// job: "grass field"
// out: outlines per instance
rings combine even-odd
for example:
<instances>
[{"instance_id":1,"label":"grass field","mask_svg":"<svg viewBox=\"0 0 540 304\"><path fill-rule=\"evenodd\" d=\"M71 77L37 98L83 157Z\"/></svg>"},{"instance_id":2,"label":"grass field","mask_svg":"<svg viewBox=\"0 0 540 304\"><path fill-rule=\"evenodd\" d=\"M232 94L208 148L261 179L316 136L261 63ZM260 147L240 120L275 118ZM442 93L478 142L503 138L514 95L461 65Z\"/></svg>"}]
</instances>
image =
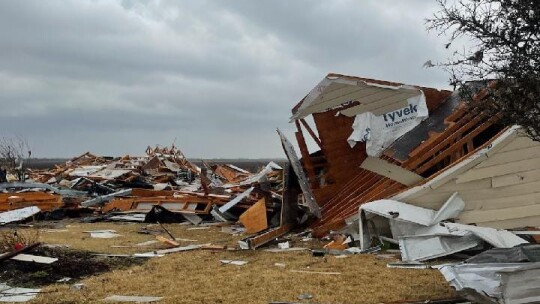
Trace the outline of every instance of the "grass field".
<instances>
[{"instance_id":1,"label":"grass field","mask_svg":"<svg viewBox=\"0 0 540 304\"><path fill-rule=\"evenodd\" d=\"M357 255L340 258L334 256L314 257L307 251L273 253L261 250L251 251L238 251L222 250L218 251L196 250L169 254L163 257L148 259L145 263L84 278L80 281L86 285L82 290L69 289L74 282L49 285L43 289L44 293L38 296L32 303L95 303L111 295L159 296L164 298L158 303L267 303L274 301L312 303L380 303L404 300L421 300L450 297L455 294L437 270L422 270L388 269L385 264L394 260L373 255ZM66 244L75 249L114 254L144 252L164 248L161 243L146 247L110 247L115 246L129 246L146 241L155 240L155 236L136 233L147 224L128 224L104 223L84 224L74 222L55 230L40 229L40 241L51 244ZM177 238L182 238L181 245L211 243L234 247L237 240L243 237L221 232L220 226L202 230L188 230L194 226L170 224L165 226ZM91 239L85 230L115 229L122 236L112 239ZM249 261L245 266L223 265L219 262L223 259ZM294 246L320 247L323 243L297 241ZM337 272L341 274L319 274L294 272L298 270L304 271ZM309 300L299 300L298 296L306 292L314 296ZM148 229L160 229L156 224Z\"/></svg>"}]
</instances>

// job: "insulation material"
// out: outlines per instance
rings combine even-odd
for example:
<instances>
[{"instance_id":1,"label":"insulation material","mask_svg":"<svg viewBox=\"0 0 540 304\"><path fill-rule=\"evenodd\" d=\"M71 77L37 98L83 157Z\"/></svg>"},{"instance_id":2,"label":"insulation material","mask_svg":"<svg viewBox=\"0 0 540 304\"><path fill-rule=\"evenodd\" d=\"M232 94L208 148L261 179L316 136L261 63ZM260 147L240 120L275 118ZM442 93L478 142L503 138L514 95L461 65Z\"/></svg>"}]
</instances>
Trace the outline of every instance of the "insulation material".
<instances>
[{"instance_id":1,"label":"insulation material","mask_svg":"<svg viewBox=\"0 0 540 304\"><path fill-rule=\"evenodd\" d=\"M366 142L366 151L369 156L377 157L381 155L384 150L391 145L394 141L408 132L429 116L426 99L422 91L419 91L419 95L408 98L406 107L391 111L381 115L376 116L371 112L367 112L357 115L353 124L353 131L348 140L351 147L355 146L357 142Z\"/></svg>"}]
</instances>

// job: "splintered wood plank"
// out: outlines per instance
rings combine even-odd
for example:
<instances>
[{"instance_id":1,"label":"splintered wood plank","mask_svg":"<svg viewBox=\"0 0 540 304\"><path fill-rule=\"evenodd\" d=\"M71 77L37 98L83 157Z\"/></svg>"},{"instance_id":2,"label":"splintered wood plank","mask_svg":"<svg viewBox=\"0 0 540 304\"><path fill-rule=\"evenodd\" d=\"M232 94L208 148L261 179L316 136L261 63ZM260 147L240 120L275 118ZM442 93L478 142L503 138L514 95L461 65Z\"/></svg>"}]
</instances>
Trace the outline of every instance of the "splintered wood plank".
<instances>
[{"instance_id":1,"label":"splintered wood plank","mask_svg":"<svg viewBox=\"0 0 540 304\"><path fill-rule=\"evenodd\" d=\"M255 249L273 240L274 239L283 235L290 231L292 229L293 225L288 224L284 224L277 228L270 229L265 232L262 232L258 235L251 237L245 239L239 242L247 242L250 249Z\"/></svg>"},{"instance_id":2,"label":"splintered wood plank","mask_svg":"<svg viewBox=\"0 0 540 304\"><path fill-rule=\"evenodd\" d=\"M459 121L449 127L437 137L429 138L422 144L409 153L409 161L406 162L407 168L413 168L422 162L428 157L432 155L436 151L440 150L453 141L455 136L463 133L463 131L467 130L476 124L480 122L482 118L480 115L472 118L472 114L468 114L468 115Z\"/></svg>"},{"instance_id":3,"label":"splintered wood plank","mask_svg":"<svg viewBox=\"0 0 540 304\"><path fill-rule=\"evenodd\" d=\"M375 157L367 157L361 165L361 168L365 169L393 180L398 182L407 186L411 186L423 180L423 177L415 173L401 167Z\"/></svg>"},{"instance_id":4,"label":"splintered wood plank","mask_svg":"<svg viewBox=\"0 0 540 304\"><path fill-rule=\"evenodd\" d=\"M436 156L415 170L418 173L422 173L438 163L448 156L452 153L457 151L458 149L462 149L462 146L482 132L491 126L498 120L498 116L494 116L489 119L477 127L465 136L457 141L452 143L450 148L446 149ZM455 134L452 139L456 139L462 135L460 134ZM433 150L427 153L436 153Z\"/></svg>"},{"instance_id":5,"label":"splintered wood plank","mask_svg":"<svg viewBox=\"0 0 540 304\"><path fill-rule=\"evenodd\" d=\"M250 208L243 213L239 218L239 221L243 224L246 229L246 233L251 234L259 232L264 230L268 228L266 208L265 203L265 199L263 198L256 203Z\"/></svg>"}]
</instances>

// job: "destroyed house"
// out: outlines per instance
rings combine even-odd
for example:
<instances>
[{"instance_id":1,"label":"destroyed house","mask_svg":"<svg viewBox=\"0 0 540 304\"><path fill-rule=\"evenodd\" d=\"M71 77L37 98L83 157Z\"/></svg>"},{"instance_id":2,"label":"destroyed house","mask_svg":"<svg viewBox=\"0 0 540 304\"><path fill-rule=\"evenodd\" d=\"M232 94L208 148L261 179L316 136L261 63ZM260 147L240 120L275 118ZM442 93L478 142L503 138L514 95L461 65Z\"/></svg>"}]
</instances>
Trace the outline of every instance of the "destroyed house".
<instances>
[{"instance_id":1,"label":"destroyed house","mask_svg":"<svg viewBox=\"0 0 540 304\"><path fill-rule=\"evenodd\" d=\"M331 230L336 230L344 227L347 219L356 214L360 205L378 199L389 198L403 192L416 190L411 203L435 202L439 207L452 193L448 191L426 198L422 196L430 182L459 164L482 149L491 147L491 142L510 131L497 123L499 116L489 117L473 107L465 107L459 93L435 89L336 74L329 74L293 108L291 120L296 126L296 138L301 154L301 163L311 194L307 192L303 189L300 201L311 195L319 209L320 216L312 222L315 234L320 236ZM481 174L468 173L470 177L461 180L484 185L483 194L472 198L476 207L481 206L478 200L495 199L502 191L493 189L492 174L505 176L494 184L507 185L517 181L518 177L508 176L540 165L537 143L522 137L516 139L518 131L513 129L512 138L518 141L514 146L530 149L531 154L521 151L509 160L519 162L520 167L514 170L507 168L480 169ZM522 204L533 204L539 202L538 190L529 190ZM317 151L309 152L305 136L310 136L318 147ZM485 97L486 92L481 85L477 90L476 99ZM512 164L505 164L505 157L499 157L497 164L512 168ZM305 119L311 115L316 127L311 127ZM528 180L539 177L538 172L527 174ZM469 184L461 186L470 188L477 185ZM491 178L480 182L480 178ZM452 190L459 191L459 186Z\"/></svg>"}]
</instances>

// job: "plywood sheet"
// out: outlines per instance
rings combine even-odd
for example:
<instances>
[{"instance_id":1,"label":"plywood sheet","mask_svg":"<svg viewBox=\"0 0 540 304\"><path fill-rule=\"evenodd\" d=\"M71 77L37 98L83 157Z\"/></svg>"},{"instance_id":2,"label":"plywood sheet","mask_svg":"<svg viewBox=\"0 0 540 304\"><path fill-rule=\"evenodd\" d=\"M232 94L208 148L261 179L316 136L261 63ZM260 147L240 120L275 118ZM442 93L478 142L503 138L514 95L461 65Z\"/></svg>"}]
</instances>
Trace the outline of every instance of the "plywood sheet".
<instances>
[{"instance_id":1,"label":"plywood sheet","mask_svg":"<svg viewBox=\"0 0 540 304\"><path fill-rule=\"evenodd\" d=\"M261 199L250 208L243 213L239 218L239 221L243 224L246 229L246 233L253 234L264 230L268 228L266 208L264 199Z\"/></svg>"}]
</instances>

